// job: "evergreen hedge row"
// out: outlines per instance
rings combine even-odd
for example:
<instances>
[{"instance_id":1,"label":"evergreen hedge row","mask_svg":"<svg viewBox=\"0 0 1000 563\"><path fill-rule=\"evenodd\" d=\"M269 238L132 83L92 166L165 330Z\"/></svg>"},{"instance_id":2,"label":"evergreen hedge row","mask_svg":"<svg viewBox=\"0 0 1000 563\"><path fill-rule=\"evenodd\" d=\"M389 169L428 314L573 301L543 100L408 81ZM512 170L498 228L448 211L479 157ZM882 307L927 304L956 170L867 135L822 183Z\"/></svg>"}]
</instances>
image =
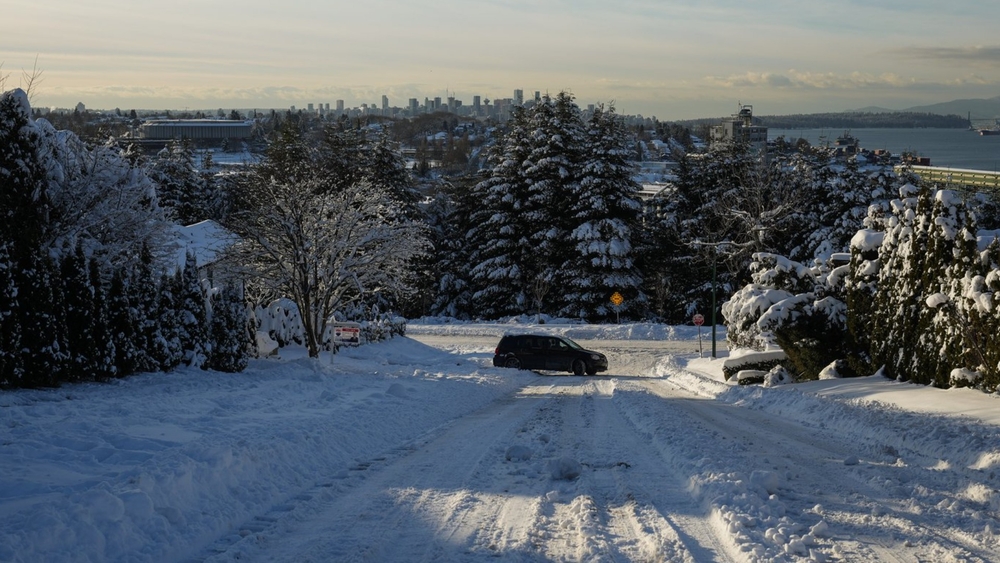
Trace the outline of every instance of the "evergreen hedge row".
<instances>
[{"instance_id":1,"label":"evergreen hedge row","mask_svg":"<svg viewBox=\"0 0 1000 563\"><path fill-rule=\"evenodd\" d=\"M86 256L81 246L58 257L36 256L32 268L19 269L0 266L0 279L6 299L0 313L5 325L0 338L0 388L51 387L70 382L105 381L141 372L168 371L184 365L237 373L245 368L254 343L240 287L228 285L210 292L204 289L193 256L173 275L154 276L148 251L133 268L103 266L98 259ZM0 245L0 258L6 253Z\"/></svg>"}]
</instances>

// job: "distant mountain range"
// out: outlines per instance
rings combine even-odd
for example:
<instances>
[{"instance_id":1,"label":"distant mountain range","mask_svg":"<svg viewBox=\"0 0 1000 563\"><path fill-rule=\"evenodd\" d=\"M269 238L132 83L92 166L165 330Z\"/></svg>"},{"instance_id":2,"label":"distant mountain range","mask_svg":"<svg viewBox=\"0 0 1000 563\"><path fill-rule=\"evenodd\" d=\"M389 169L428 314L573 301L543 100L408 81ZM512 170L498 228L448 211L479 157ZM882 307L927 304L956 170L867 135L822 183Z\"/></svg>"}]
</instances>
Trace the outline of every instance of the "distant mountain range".
<instances>
[{"instance_id":1,"label":"distant mountain range","mask_svg":"<svg viewBox=\"0 0 1000 563\"><path fill-rule=\"evenodd\" d=\"M941 115L957 115L963 117L970 117L973 121L980 120L991 120L1000 117L1000 96L987 99L963 99L928 105L912 107L900 110L895 110L881 107L871 106L854 110L849 110L850 113L893 113L898 112L929 113Z\"/></svg>"}]
</instances>

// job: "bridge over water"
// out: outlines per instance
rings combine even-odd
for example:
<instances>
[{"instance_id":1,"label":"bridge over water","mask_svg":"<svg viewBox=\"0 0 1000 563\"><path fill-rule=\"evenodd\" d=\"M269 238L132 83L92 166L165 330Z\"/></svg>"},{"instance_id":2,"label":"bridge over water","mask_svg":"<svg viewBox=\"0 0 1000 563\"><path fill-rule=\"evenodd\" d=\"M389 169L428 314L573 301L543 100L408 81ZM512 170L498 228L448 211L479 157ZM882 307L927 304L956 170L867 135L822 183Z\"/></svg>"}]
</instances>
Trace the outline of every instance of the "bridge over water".
<instances>
[{"instance_id":1,"label":"bridge over water","mask_svg":"<svg viewBox=\"0 0 1000 563\"><path fill-rule=\"evenodd\" d=\"M907 169L918 175L923 181L940 185L944 187L963 189L974 191L995 193L1000 192L1000 173L980 170L963 169L928 166L913 165L911 166L900 166L894 167L897 173Z\"/></svg>"}]
</instances>

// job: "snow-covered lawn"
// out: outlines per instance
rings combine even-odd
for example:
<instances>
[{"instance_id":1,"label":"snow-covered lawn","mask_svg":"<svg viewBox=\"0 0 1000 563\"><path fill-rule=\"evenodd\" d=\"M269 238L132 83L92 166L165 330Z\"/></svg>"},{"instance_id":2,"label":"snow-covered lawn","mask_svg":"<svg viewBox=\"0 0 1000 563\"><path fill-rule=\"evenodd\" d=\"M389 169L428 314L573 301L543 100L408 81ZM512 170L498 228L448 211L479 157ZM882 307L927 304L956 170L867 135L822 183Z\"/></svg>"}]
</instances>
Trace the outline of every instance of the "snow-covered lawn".
<instances>
[{"instance_id":1,"label":"snow-covered lawn","mask_svg":"<svg viewBox=\"0 0 1000 563\"><path fill-rule=\"evenodd\" d=\"M299 349L283 349L282 358L253 361L245 374L225 374L195 370L137 376L122 381L0 393L0 561L86 561L283 560L308 554L312 560L408 560L399 553L423 550L415 559L488 560L643 560L650 557L687 561L850 560L896 552L939 560L990 561L1000 557L1000 398L966 390L941 391L872 377L771 387L739 387L722 381L721 360L699 359L696 328L652 325L466 324L425 322L409 326L409 336L310 361ZM563 378L491 367L494 342L506 331L539 330L563 334L611 354L612 366L607 377ZM392 548L379 534L402 522L411 528ZM411 505L420 518L400 517L400 505ZM707 356L710 333L701 329Z\"/></svg>"}]
</instances>

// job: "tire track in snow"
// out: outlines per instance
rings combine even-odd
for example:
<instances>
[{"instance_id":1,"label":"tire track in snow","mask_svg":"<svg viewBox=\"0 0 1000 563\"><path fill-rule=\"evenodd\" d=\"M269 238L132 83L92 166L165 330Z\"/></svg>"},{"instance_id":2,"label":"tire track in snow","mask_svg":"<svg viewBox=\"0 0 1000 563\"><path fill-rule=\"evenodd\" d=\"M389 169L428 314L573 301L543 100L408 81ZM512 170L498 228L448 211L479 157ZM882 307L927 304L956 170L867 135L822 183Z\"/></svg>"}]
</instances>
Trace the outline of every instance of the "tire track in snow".
<instances>
[{"instance_id":1,"label":"tire track in snow","mask_svg":"<svg viewBox=\"0 0 1000 563\"><path fill-rule=\"evenodd\" d=\"M546 488L530 474L519 478L504 457L508 446L517 439L525 424L546 402L544 387L493 404L437 430L425 440L396 455L360 464L330 493L307 509L289 510L289 515L270 515L257 519L264 524L252 527L250 535L212 557L211 561L383 561L492 560L499 555L530 560L539 558L535 519Z\"/></svg>"},{"instance_id":2,"label":"tire track in snow","mask_svg":"<svg viewBox=\"0 0 1000 563\"><path fill-rule=\"evenodd\" d=\"M597 377L586 380L572 378L554 390L558 412L550 417L549 423L559 449L550 454L568 456L580 462L581 472L578 479L558 484L548 495L547 517L541 524L548 556L555 560L585 560L608 561L670 561L695 562L732 561L706 512L684 487L684 477L669 470L670 465L646 442L624 414L630 408L624 395L615 392L617 380Z\"/></svg>"}]
</instances>

